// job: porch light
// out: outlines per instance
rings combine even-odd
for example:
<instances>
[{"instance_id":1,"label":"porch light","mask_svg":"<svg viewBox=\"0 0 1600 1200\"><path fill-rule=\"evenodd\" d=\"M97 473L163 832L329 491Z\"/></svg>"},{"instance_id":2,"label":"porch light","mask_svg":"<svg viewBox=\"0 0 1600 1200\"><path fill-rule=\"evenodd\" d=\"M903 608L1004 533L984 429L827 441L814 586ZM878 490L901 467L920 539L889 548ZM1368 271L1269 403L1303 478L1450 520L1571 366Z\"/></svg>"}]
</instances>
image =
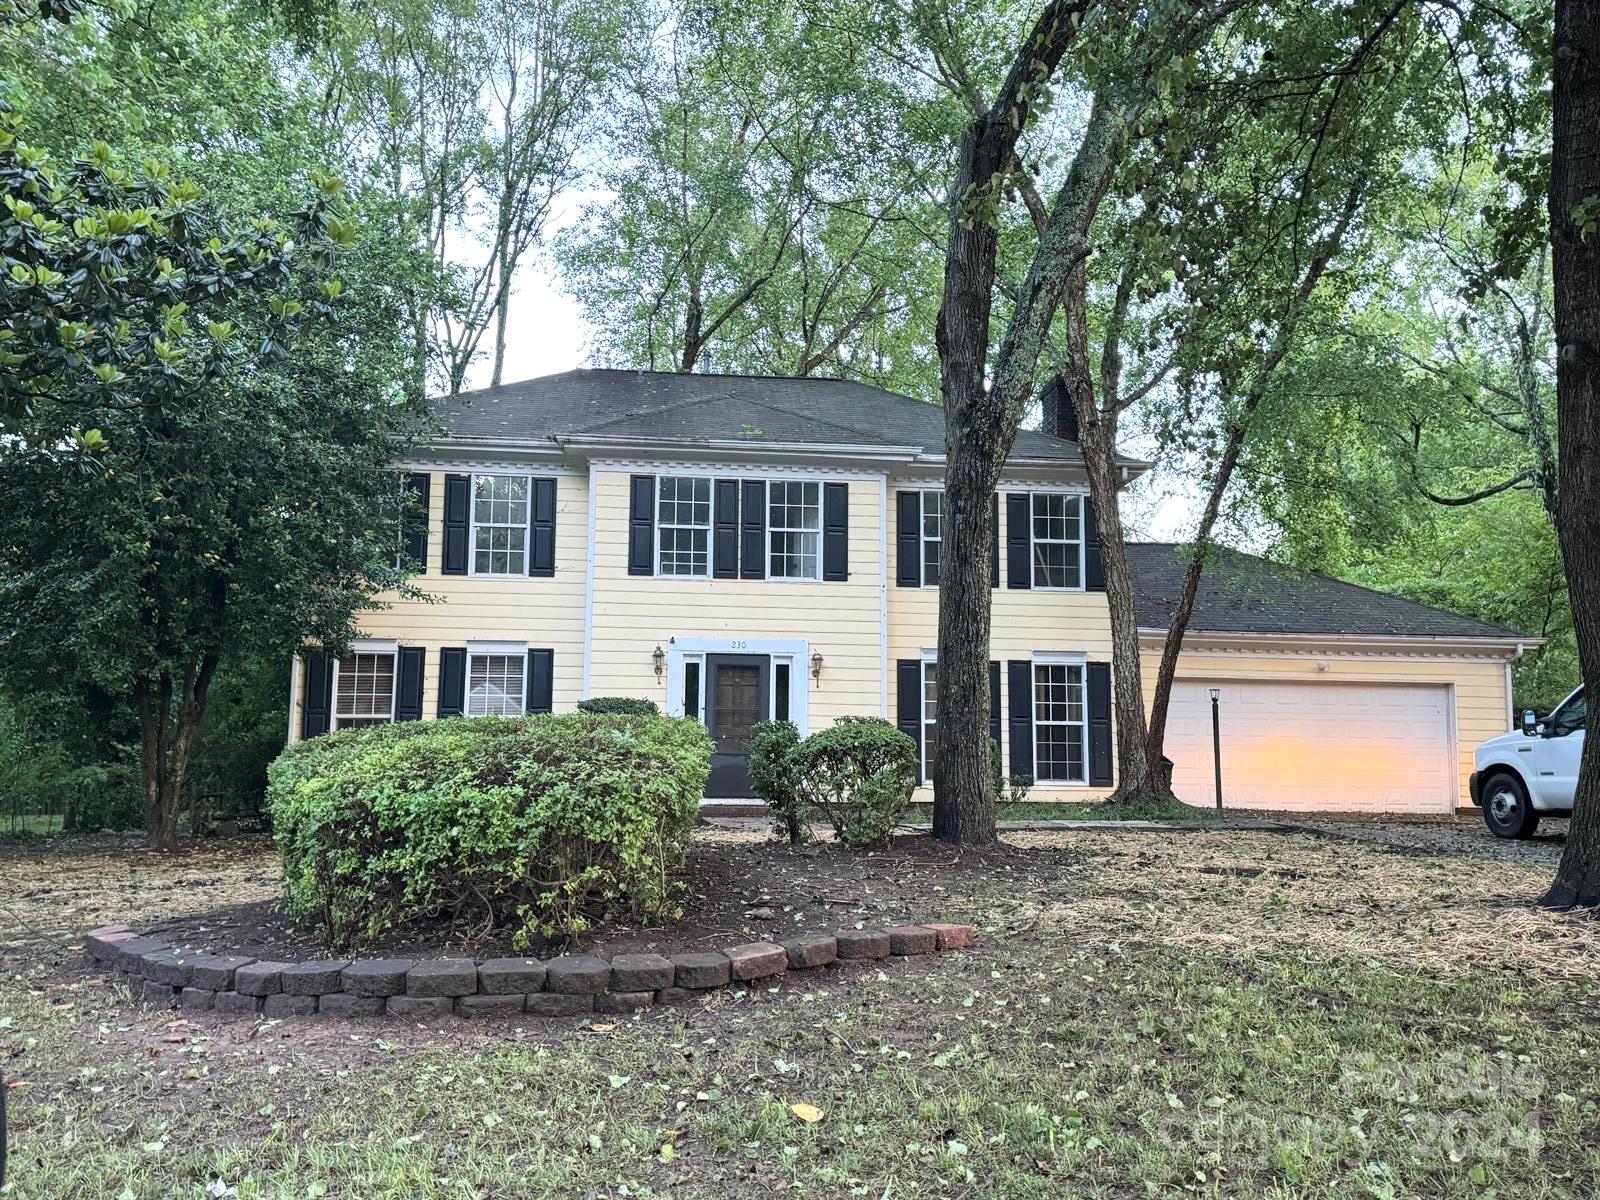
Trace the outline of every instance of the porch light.
<instances>
[{"instance_id":1,"label":"porch light","mask_svg":"<svg viewBox=\"0 0 1600 1200\"><path fill-rule=\"evenodd\" d=\"M663 675L666 661L666 654L659 643L655 648L652 654L652 658L655 675L659 678Z\"/></svg>"},{"instance_id":2,"label":"porch light","mask_svg":"<svg viewBox=\"0 0 1600 1200\"><path fill-rule=\"evenodd\" d=\"M1209 689L1209 697L1214 704L1220 700L1221 690L1222 689L1213 687Z\"/></svg>"},{"instance_id":3,"label":"porch light","mask_svg":"<svg viewBox=\"0 0 1600 1200\"><path fill-rule=\"evenodd\" d=\"M811 673L814 679L819 680L823 665L823 657L819 651L814 651L810 657Z\"/></svg>"}]
</instances>

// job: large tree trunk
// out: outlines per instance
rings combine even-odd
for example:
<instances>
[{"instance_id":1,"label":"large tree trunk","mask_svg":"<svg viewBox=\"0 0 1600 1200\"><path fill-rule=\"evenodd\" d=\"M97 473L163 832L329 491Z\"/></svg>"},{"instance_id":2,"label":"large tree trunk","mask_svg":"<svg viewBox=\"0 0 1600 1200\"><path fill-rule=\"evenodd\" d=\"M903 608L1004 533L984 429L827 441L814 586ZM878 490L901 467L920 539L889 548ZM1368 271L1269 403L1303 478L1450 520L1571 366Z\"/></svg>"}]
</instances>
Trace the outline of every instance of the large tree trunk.
<instances>
[{"instance_id":1,"label":"large tree trunk","mask_svg":"<svg viewBox=\"0 0 1600 1200\"><path fill-rule=\"evenodd\" d=\"M178 820L182 808L189 763L203 725L210 685L218 662L213 656L205 656L199 664L186 667L177 694L177 709L173 709L175 687L171 674L163 671L157 680L141 680L135 689L141 729L141 755L145 826L153 848L172 851L178 843Z\"/></svg>"},{"instance_id":2,"label":"large tree trunk","mask_svg":"<svg viewBox=\"0 0 1600 1200\"><path fill-rule=\"evenodd\" d=\"M1580 206L1592 223L1600 198L1600 7L1588 0L1557 0L1555 22L1554 136L1550 204L1554 273L1558 430L1560 450L1559 528L1582 676L1592 707L1600 695L1600 235L1580 228ZM1594 737L1600 723L1592 721L1581 761L1569 833L1557 874L1542 903L1555 906L1600 905L1600 738Z\"/></svg>"}]
</instances>

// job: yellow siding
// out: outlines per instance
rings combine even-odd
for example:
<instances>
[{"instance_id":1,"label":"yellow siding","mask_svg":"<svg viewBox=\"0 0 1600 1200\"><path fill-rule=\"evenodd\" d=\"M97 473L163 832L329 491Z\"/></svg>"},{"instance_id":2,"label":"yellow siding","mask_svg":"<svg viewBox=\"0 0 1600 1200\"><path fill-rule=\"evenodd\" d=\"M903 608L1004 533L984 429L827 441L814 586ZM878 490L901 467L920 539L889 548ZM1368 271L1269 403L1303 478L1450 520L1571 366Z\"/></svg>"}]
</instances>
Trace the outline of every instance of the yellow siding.
<instances>
[{"instance_id":1,"label":"yellow siding","mask_svg":"<svg viewBox=\"0 0 1600 1200\"><path fill-rule=\"evenodd\" d=\"M1194 651L1180 655L1176 677L1195 679L1215 678L1360 682L1423 683L1450 685L1458 763L1461 806L1471 805L1467 782L1473 768L1473 751L1480 742L1508 730L1508 702L1505 662L1459 659L1422 659L1341 657L1334 653L1260 654ZM1158 657L1147 653L1141 660L1141 673L1148 703L1154 688ZM1329 664L1326 672L1317 668L1318 661Z\"/></svg>"}]
</instances>

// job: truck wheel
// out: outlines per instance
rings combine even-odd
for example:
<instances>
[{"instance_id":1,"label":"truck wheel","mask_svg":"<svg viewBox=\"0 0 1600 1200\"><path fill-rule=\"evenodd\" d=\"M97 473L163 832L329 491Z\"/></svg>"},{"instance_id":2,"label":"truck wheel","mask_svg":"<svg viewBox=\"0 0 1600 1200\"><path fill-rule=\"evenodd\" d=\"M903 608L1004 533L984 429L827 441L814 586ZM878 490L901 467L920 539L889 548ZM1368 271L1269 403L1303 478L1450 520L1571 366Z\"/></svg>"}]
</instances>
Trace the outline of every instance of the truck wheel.
<instances>
[{"instance_id":1,"label":"truck wheel","mask_svg":"<svg viewBox=\"0 0 1600 1200\"><path fill-rule=\"evenodd\" d=\"M1482 808L1487 828L1498 837L1509 839L1525 839L1532 836L1538 825L1539 813L1533 809L1524 786L1515 776L1503 772L1491 776L1484 785L1482 791Z\"/></svg>"}]
</instances>

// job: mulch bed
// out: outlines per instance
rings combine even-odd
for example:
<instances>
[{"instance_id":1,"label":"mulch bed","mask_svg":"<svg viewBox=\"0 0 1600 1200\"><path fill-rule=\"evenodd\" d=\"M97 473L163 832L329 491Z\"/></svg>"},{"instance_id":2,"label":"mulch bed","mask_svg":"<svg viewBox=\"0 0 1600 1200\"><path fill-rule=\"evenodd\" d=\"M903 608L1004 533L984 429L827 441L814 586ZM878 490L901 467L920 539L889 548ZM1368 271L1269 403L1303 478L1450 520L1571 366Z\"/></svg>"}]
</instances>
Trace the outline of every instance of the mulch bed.
<instances>
[{"instance_id":1,"label":"mulch bed","mask_svg":"<svg viewBox=\"0 0 1600 1200\"><path fill-rule=\"evenodd\" d=\"M540 957L571 950L616 953L689 950L741 940L776 940L846 927L960 919L967 894L993 892L996 876L1052 873L1075 856L1065 850L1043 854L1001 845L978 852L938 845L923 837L896 837L890 849L865 855L828 842L801 847L749 840L748 834L704 830L689 854L682 920L667 925L635 926L613 923L562 945L540 942L524 950L514 949L508 930L479 931L444 920L397 929L340 955L419 959L463 954L483 958L531 953ZM328 954L310 930L293 922L272 898L218 905L144 922L139 929L179 945L270 960L297 961Z\"/></svg>"}]
</instances>

